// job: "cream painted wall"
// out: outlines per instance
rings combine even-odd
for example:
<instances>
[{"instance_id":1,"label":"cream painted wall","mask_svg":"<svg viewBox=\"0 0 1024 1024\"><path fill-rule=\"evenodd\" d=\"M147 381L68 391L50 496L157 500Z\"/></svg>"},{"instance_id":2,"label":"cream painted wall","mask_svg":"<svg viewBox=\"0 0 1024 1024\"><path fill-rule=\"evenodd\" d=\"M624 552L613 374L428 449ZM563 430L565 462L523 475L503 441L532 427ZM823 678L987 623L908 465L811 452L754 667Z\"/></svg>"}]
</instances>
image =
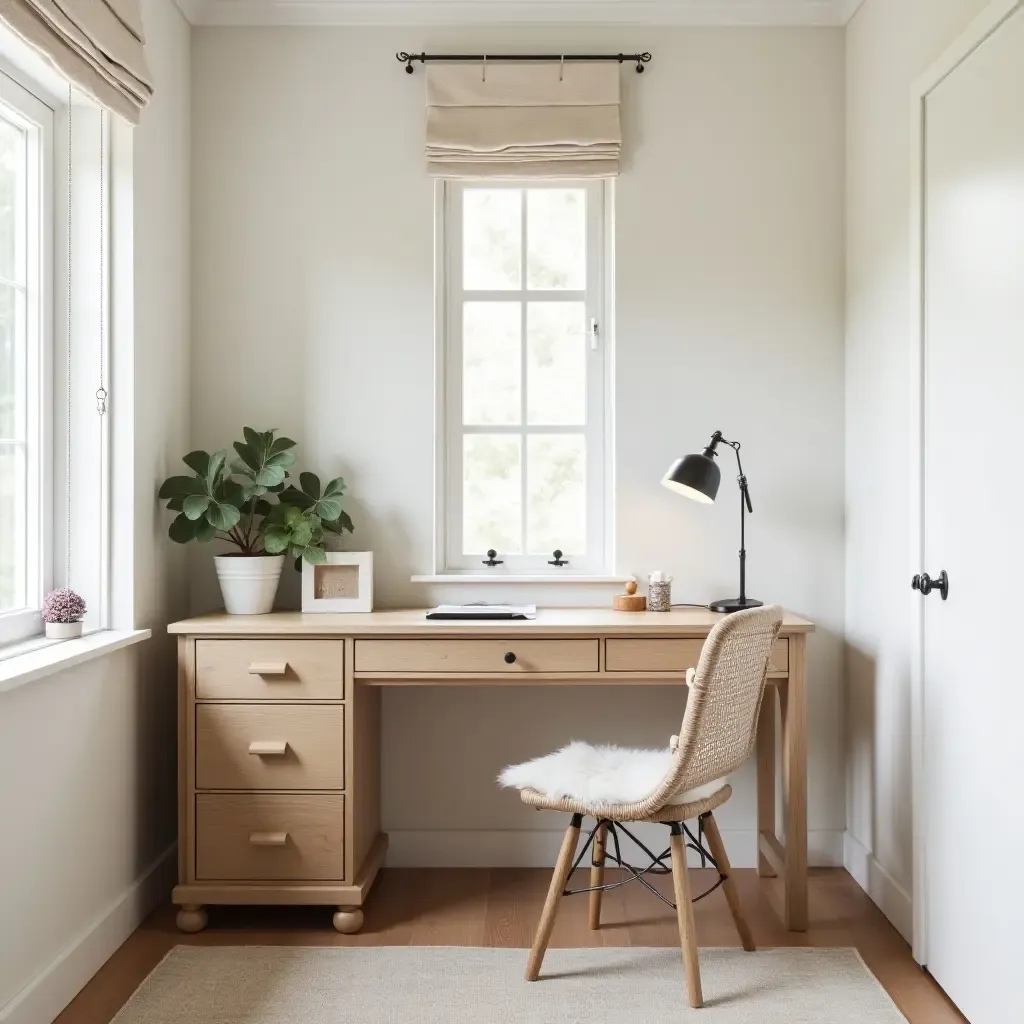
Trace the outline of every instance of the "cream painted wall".
<instances>
[{"instance_id":1,"label":"cream painted wall","mask_svg":"<svg viewBox=\"0 0 1024 1024\"><path fill-rule=\"evenodd\" d=\"M126 649L0 696L0 818L3 822L0 865L3 880L3 912L0 916L0 1021L16 1024L42 1024L71 997L126 936L105 944L108 916L123 917L119 902L126 898L130 913L139 897L132 889L145 876L173 840L164 767L171 728L165 679L151 677L142 647ZM91 970L75 970L79 958L91 964ZM64 956L76 977L69 985ZM96 942L106 947L96 956Z\"/></svg>"},{"instance_id":2,"label":"cream painted wall","mask_svg":"<svg viewBox=\"0 0 1024 1024\"><path fill-rule=\"evenodd\" d=\"M148 40L146 51L158 90L134 134L135 470L135 622L138 627L156 627L187 608L188 568L180 547L168 541L166 513L154 497L163 479L181 469L180 457L188 449L191 420L190 360L190 276L191 32L174 0L141 0Z\"/></svg>"},{"instance_id":3,"label":"cream painted wall","mask_svg":"<svg viewBox=\"0 0 1024 1024\"><path fill-rule=\"evenodd\" d=\"M847 213L846 420L846 588L849 829L855 844L851 868L905 934L910 928L909 899L912 883L911 774L909 673L910 607L910 419L908 398L911 378L909 244L910 162L910 92L912 83L985 5L985 0L866 0L846 30Z\"/></svg>"},{"instance_id":4,"label":"cream painted wall","mask_svg":"<svg viewBox=\"0 0 1024 1024\"><path fill-rule=\"evenodd\" d=\"M840 700L843 550L843 35L839 29L502 28L502 49L653 50L655 59L642 77L623 70L626 163L617 183L616 534L618 570L641 575L658 566L674 574L676 601L706 601L736 588L737 509L727 464L723 503L713 509L687 503L658 486L671 459L702 444L716 427L741 440L756 513L750 521L750 591L813 617L821 626L810 645L811 711L810 823L816 860L836 861L845 824ZM394 51L481 49L494 44L494 29L230 29L200 28L193 39L193 441L199 446L226 446L245 424L285 428L320 472L343 472L351 487L356 546L375 550L379 606L424 604L441 596L409 583L410 574L431 570L433 375L432 184L423 171L423 74L405 75ZM511 795L496 801L492 779L501 765L576 737L661 745L678 727L683 702L674 690L388 692L386 696L383 819L392 836L392 863L545 863L559 821L525 811ZM753 863L754 797L749 769L722 818L743 863ZM202 552L194 563L193 610L219 603L208 557Z\"/></svg>"},{"instance_id":5,"label":"cream painted wall","mask_svg":"<svg viewBox=\"0 0 1024 1024\"><path fill-rule=\"evenodd\" d=\"M0 1022L38 1024L51 1019L129 933L156 900L165 898L177 864L169 852L175 839L175 754L176 716L174 659L162 626L187 611L186 567L180 549L172 550L155 498L156 485L188 445L189 407L189 28L172 0L142 0L148 59L158 88L134 135L134 466L123 467L121 479L133 480L135 581L130 599L136 625L153 629L154 639L0 695L0 877L3 881L0 920Z\"/></svg>"}]
</instances>

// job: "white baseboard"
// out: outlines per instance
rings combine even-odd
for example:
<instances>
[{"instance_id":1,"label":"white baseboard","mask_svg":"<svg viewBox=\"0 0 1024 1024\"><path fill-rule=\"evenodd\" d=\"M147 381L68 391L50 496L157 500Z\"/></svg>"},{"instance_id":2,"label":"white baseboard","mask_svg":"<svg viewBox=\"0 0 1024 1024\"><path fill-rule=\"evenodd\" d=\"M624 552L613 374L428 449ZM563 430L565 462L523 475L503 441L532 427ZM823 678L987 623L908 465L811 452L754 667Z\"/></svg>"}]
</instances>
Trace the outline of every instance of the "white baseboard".
<instances>
[{"instance_id":1,"label":"white baseboard","mask_svg":"<svg viewBox=\"0 0 1024 1024\"><path fill-rule=\"evenodd\" d=\"M0 1024L42 1024L53 1021L99 969L160 902L167 899L177 877L177 845L173 844L159 856L129 888L70 941L57 957L31 980L13 999L0 1009Z\"/></svg>"},{"instance_id":2,"label":"white baseboard","mask_svg":"<svg viewBox=\"0 0 1024 1024\"><path fill-rule=\"evenodd\" d=\"M846 869L904 938L912 944L913 921L912 898L902 886L884 869L871 852L847 831L843 838L843 862Z\"/></svg>"},{"instance_id":3,"label":"white baseboard","mask_svg":"<svg viewBox=\"0 0 1024 1024\"><path fill-rule=\"evenodd\" d=\"M564 832L560 830L540 829L536 830L389 830L388 867L551 867L555 862ZM843 867L843 831L814 830L808 835L808 855L811 866ZM738 868L756 867L756 832L752 830L723 830L722 834L732 866ZM667 830L664 826L639 824L629 826L639 839L659 854L667 847ZM690 865L699 866L697 855L690 850ZM629 843L631 857L636 849Z\"/></svg>"}]
</instances>

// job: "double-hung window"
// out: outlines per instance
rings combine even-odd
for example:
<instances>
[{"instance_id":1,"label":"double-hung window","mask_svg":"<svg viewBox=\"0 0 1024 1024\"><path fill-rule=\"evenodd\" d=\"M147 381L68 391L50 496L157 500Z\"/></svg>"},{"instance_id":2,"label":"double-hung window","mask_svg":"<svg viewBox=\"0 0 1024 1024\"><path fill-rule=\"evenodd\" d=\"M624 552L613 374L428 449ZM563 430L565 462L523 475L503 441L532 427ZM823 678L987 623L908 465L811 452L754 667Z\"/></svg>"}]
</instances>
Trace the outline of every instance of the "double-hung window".
<instances>
[{"instance_id":1,"label":"double-hung window","mask_svg":"<svg viewBox=\"0 0 1024 1024\"><path fill-rule=\"evenodd\" d=\"M441 302L443 339L444 451L439 522L443 531L444 571L473 573L598 574L609 571L607 422L608 378L604 325L607 317L605 228L610 187L603 182L530 182L519 183L447 182L443 186ZM491 549L501 566L486 566Z\"/></svg>"},{"instance_id":2,"label":"double-hung window","mask_svg":"<svg viewBox=\"0 0 1024 1024\"><path fill-rule=\"evenodd\" d=\"M51 581L49 537L51 518L50 504L52 381L52 178L53 110L0 70L0 645L41 632L40 606Z\"/></svg>"}]
</instances>

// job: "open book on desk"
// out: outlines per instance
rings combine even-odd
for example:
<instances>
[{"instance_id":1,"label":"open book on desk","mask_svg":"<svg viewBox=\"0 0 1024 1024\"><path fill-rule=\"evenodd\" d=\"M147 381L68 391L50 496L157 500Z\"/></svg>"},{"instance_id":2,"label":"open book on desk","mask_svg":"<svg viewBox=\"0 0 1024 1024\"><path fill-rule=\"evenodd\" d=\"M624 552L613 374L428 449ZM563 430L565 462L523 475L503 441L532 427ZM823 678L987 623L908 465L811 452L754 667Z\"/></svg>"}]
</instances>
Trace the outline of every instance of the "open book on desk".
<instances>
[{"instance_id":1,"label":"open book on desk","mask_svg":"<svg viewBox=\"0 0 1024 1024\"><path fill-rule=\"evenodd\" d=\"M522 605L518 606L498 604L479 604L440 605L427 611L426 616L427 620L527 620L536 618L536 605Z\"/></svg>"}]
</instances>

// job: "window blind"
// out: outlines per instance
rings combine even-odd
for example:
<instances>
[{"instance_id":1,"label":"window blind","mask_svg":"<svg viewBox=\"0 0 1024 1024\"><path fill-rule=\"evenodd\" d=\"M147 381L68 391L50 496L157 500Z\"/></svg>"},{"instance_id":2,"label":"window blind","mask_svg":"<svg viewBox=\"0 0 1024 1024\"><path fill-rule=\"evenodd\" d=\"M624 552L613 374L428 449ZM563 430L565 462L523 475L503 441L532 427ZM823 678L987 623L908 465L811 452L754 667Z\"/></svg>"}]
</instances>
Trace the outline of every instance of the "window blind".
<instances>
[{"instance_id":1,"label":"window blind","mask_svg":"<svg viewBox=\"0 0 1024 1024\"><path fill-rule=\"evenodd\" d=\"M138 0L60 0L59 4L52 0L0 0L0 20L48 59L64 76L107 108L134 124L153 93L144 55L144 36Z\"/></svg>"},{"instance_id":2,"label":"window blind","mask_svg":"<svg viewBox=\"0 0 1024 1024\"><path fill-rule=\"evenodd\" d=\"M617 176L621 146L619 65L615 64L486 64L432 65L426 71L427 112L426 153L429 173L438 178L593 178Z\"/></svg>"}]
</instances>

